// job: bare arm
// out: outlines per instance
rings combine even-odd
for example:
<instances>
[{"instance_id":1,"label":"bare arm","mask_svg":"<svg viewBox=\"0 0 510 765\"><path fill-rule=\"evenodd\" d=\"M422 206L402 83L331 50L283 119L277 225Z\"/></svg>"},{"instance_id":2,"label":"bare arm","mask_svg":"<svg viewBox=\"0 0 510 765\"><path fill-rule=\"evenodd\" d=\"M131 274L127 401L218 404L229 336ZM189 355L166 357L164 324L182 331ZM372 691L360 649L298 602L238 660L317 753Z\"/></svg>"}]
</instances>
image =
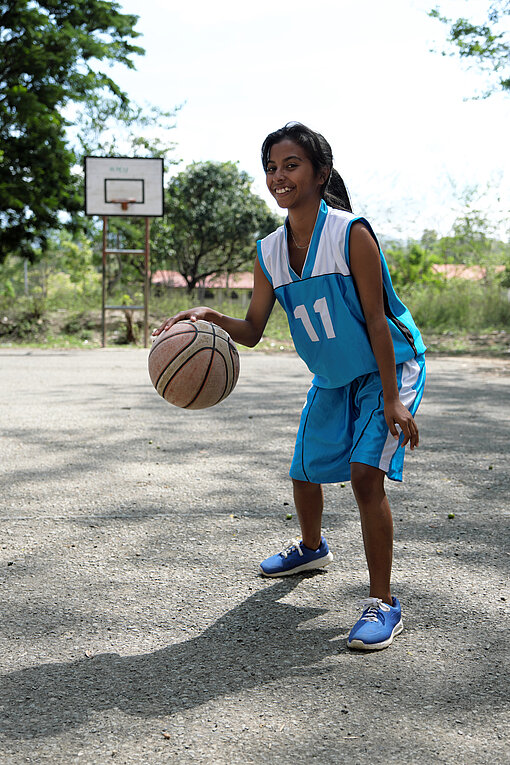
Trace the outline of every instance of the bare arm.
<instances>
[{"instance_id":1,"label":"bare arm","mask_svg":"<svg viewBox=\"0 0 510 765\"><path fill-rule=\"evenodd\" d=\"M412 415L399 399L393 343L384 310L382 275L380 256L377 245L367 228L361 223L356 223L352 226L349 244L351 271L355 280L366 322L369 336L381 378L383 390L385 417L389 428L394 437L398 438L397 423L404 433L403 445L409 442L412 450L419 442L418 429Z\"/></svg>"},{"instance_id":2,"label":"bare arm","mask_svg":"<svg viewBox=\"0 0 510 765\"><path fill-rule=\"evenodd\" d=\"M254 268L254 287L251 300L245 319L237 319L221 313L211 308L203 306L180 312L164 321L152 334L156 336L173 326L176 322L188 319L193 321L202 320L213 322L227 331L234 341L249 347L253 347L260 341L275 301L273 289L262 270L257 257Z\"/></svg>"}]
</instances>

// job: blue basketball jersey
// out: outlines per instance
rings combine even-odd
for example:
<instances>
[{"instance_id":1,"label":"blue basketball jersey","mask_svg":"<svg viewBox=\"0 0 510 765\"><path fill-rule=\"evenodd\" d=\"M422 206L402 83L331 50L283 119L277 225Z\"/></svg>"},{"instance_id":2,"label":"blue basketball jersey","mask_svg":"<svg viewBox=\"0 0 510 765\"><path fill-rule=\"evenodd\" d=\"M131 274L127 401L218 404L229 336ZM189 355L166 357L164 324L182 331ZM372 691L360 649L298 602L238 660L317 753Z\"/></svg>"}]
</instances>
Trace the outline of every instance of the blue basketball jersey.
<instances>
[{"instance_id":1,"label":"blue basketball jersey","mask_svg":"<svg viewBox=\"0 0 510 765\"><path fill-rule=\"evenodd\" d=\"M322 200L301 276L294 272L289 263L286 226L282 226L257 244L259 262L288 318L291 334L297 351L314 375L313 383L319 387L334 388L343 386L360 376L377 370L378 366L372 350L361 305L349 264L349 236L352 223L362 221L377 242L374 232L367 221L348 212L330 208ZM385 312L393 341L396 363L400 364L426 351L423 341L409 311L396 295L382 251L379 246L383 281Z\"/></svg>"}]
</instances>

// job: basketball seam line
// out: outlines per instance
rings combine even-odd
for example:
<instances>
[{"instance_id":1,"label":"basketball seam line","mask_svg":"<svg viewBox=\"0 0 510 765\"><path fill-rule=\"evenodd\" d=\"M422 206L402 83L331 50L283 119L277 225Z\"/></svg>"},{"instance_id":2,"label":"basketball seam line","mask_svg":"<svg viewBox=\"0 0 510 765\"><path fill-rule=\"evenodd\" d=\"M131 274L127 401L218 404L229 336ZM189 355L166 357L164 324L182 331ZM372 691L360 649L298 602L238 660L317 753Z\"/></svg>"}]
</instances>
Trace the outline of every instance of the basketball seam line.
<instances>
[{"instance_id":1,"label":"basketball seam line","mask_svg":"<svg viewBox=\"0 0 510 765\"><path fill-rule=\"evenodd\" d=\"M148 356L150 357L153 352L157 348L164 344L167 340L174 337L183 335L188 334L189 330L188 329L184 330L179 332L174 332L167 337L163 337L160 342L155 342L150 349ZM194 337L196 337L198 331L195 327L193 323L186 322L187 327L188 327L194 331Z\"/></svg>"},{"instance_id":2,"label":"basketball seam line","mask_svg":"<svg viewBox=\"0 0 510 765\"><path fill-rule=\"evenodd\" d=\"M197 399L204 388L208 378L211 369L216 348L216 334L214 324L211 324L212 327L213 343L211 350L211 353L207 370L203 378L201 385L199 389L192 400L183 408L189 408ZM225 391L225 385L224 387L222 395L213 405L216 405L223 398ZM224 355L220 354L222 360Z\"/></svg>"},{"instance_id":3,"label":"basketball seam line","mask_svg":"<svg viewBox=\"0 0 510 765\"><path fill-rule=\"evenodd\" d=\"M172 359L172 363L194 343L197 336L198 332L194 327L194 333L189 343L182 348ZM157 388L168 367L167 365L160 374L157 380L155 387ZM167 338L165 338L159 345L163 346L164 342L169 339L175 337L175 333ZM163 391L162 395L164 398L164 393L170 381L176 373L174 371L174 374L166 384ZM187 333L178 333L180 335Z\"/></svg>"},{"instance_id":4,"label":"basketball seam line","mask_svg":"<svg viewBox=\"0 0 510 765\"><path fill-rule=\"evenodd\" d=\"M206 347L202 347L197 349L194 353L186 357L182 363L173 373L166 383L161 394L164 399L165 393L168 387L173 380L176 375L185 367L188 362L201 352L211 350L211 349ZM180 408L185 408L191 404L196 399L194 399L184 407ZM174 358L178 358L181 352L180 353Z\"/></svg>"},{"instance_id":5,"label":"basketball seam line","mask_svg":"<svg viewBox=\"0 0 510 765\"><path fill-rule=\"evenodd\" d=\"M232 377L231 382L230 389L227 395L231 395L230 394L234 388L237 381L235 372L235 368L234 357L238 357L238 353L236 348L231 343L229 339L228 345L230 357L231 365L232 369L231 370L231 375Z\"/></svg>"}]
</instances>

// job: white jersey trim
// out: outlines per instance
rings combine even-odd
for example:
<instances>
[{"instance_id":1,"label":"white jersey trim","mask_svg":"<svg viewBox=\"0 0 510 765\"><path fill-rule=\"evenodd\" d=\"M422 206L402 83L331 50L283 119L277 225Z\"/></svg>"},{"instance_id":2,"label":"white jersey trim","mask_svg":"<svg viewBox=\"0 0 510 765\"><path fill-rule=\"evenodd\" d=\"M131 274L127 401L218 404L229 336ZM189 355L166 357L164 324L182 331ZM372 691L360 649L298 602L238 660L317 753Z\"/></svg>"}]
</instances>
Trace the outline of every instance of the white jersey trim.
<instances>
[{"instance_id":1,"label":"white jersey trim","mask_svg":"<svg viewBox=\"0 0 510 765\"><path fill-rule=\"evenodd\" d=\"M416 358L403 363L401 385L399 392L399 398L406 408L410 409L417 396L417 390L414 388L419 378L421 370ZM384 445L379 464L379 469L387 473L389 469L391 461L396 451L399 447L399 443L389 431L388 436ZM401 427L397 425L397 430L401 433Z\"/></svg>"},{"instance_id":2,"label":"white jersey trim","mask_svg":"<svg viewBox=\"0 0 510 765\"><path fill-rule=\"evenodd\" d=\"M304 281L308 278L332 274L351 275L346 252L346 240L350 224L359 218L348 212L329 208L325 206L321 208L314 232L320 232L318 237L313 235L306 257L301 277L295 275L290 266L288 254L286 226L283 225L259 242L259 259L264 272L275 290L296 281Z\"/></svg>"},{"instance_id":3,"label":"white jersey trim","mask_svg":"<svg viewBox=\"0 0 510 765\"><path fill-rule=\"evenodd\" d=\"M346 238L349 225L353 219L352 214L334 210L330 212L324 225L324 234L321 238L317 251L311 275L313 277L336 273L346 276L350 276L350 270L347 262L346 253Z\"/></svg>"}]
</instances>

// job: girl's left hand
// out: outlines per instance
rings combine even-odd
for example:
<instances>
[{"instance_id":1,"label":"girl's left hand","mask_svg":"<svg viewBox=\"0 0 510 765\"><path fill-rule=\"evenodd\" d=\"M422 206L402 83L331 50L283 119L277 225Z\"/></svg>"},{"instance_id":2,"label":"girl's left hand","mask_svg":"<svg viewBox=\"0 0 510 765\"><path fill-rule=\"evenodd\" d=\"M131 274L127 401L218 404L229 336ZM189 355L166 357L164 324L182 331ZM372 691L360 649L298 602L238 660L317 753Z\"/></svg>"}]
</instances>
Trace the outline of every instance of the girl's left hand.
<instances>
[{"instance_id":1,"label":"girl's left hand","mask_svg":"<svg viewBox=\"0 0 510 765\"><path fill-rule=\"evenodd\" d=\"M400 400L398 400L389 404L385 404L384 411L386 421L390 431L397 440L400 436L397 426L399 426L404 436L402 447L409 443L411 450L419 446L419 431L413 416Z\"/></svg>"}]
</instances>

